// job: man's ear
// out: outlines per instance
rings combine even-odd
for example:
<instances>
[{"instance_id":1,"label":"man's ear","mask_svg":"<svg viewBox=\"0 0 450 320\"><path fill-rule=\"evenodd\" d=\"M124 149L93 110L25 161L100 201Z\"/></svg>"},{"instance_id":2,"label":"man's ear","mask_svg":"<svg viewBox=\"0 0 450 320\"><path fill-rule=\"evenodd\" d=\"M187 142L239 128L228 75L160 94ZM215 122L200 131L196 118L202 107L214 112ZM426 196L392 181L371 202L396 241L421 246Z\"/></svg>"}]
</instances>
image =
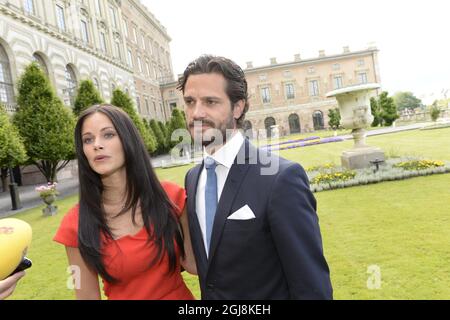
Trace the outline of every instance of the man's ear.
<instances>
[{"instance_id":1,"label":"man's ear","mask_svg":"<svg viewBox=\"0 0 450 320\"><path fill-rule=\"evenodd\" d=\"M233 116L235 120L239 119L242 115L245 107L245 100L242 99L242 100L237 101L234 105L233 112Z\"/></svg>"}]
</instances>

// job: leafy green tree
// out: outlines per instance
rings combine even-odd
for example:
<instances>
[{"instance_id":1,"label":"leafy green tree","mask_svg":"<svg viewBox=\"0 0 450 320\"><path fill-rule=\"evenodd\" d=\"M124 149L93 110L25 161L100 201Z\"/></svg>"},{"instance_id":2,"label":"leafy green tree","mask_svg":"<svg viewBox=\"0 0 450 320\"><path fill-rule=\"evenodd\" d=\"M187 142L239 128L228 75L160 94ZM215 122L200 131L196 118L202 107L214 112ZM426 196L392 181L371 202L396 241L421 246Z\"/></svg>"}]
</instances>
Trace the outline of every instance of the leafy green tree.
<instances>
[{"instance_id":1,"label":"leafy green tree","mask_svg":"<svg viewBox=\"0 0 450 320\"><path fill-rule=\"evenodd\" d=\"M93 105L102 103L104 102L100 94L95 87L91 80L84 80L80 82L74 106L74 115L79 116L82 111Z\"/></svg>"},{"instance_id":2,"label":"leafy green tree","mask_svg":"<svg viewBox=\"0 0 450 320\"><path fill-rule=\"evenodd\" d=\"M376 98L372 97L370 100L371 112L374 118L374 119L371 125L372 127L376 127L382 125L383 121L382 117L381 116L381 111L378 102Z\"/></svg>"},{"instance_id":3,"label":"leafy green tree","mask_svg":"<svg viewBox=\"0 0 450 320\"><path fill-rule=\"evenodd\" d=\"M159 126L164 137L165 141L168 141L168 133L166 125L163 122L159 121L158 121L158 126Z\"/></svg>"},{"instance_id":4,"label":"leafy green tree","mask_svg":"<svg viewBox=\"0 0 450 320\"><path fill-rule=\"evenodd\" d=\"M333 108L335 109L330 109L328 112L329 121L328 123L330 127L334 130L337 130L340 126L340 122L341 118L339 109L337 108Z\"/></svg>"},{"instance_id":5,"label":"leafy green tree","mask_svg":"<svg viewBox=\"0 0 450 320\"><path fill-rule=\"evenodd\" d=\"M26 163L27 158L26 151L19 133L16 127L12 123L4 107L0 103L0 168L3 169L12 168L18 165ZM2 183L3 191L6 191L7 187L7 183L6 178L7 178L6 171L2 169Z\"/></svg>"},{"instance_id":6,"label":"leafy green tree","mask_svg":"<svg viewBox=\"0 0 450 320\"><path fill-rule=\"evenodd\" d=\"M130 117L136 126L140 133L146 146L149 153L153 153L157 147L157 143L155 139L146 128L144 123L142 119L138 114L135 109L132 100L129 95L125 93L119 89L115 89L113 92L113 96L111 102L111 104L124 110Z\"/></svg>"},{"instance_id":7,"label":"leafy green tree","mask_svg":"<svg viewBox=\"0 0 450 320\"><path fill-rule=\"evenodd\" d=\"M166 141L160 127L156 121L157 120L152 119L151 121L150 119L150 126L155 135L158 145L158 154L162 154L166 152L167 151L166 146Z\"/></svg>"},{"instance_id":8,"label":"leafy green tree","mask_svg":"<svg viewBox=\"0 0 450 320\"><path fill-rule=\"evenodd\" d=\"M422 108L423 104L421 100L414 96L414 94L410 92L397 92L394 96L393 98L398 110L401 111L405 109L413 110L418 108Z\"/></svg>"},{"instance_id":9,"label":"leafy green tree","mask_svg":"<svg viewBox=\"0 0 450 320\"><path fill-rule=\"evenodd\" d=\"M156 138L156 136L152 129L150 125L150 120L143 119L143 121L147 130L149 134L155 142L156 148L155 146L155 150L151 153L153 154L157 154L160 147L159 146L158 142Z\"/></svg>"},{"instance_id":10,"label":"leafy green tree","mask_svg":"<svg viewBox=\"0 0 450 320\"><path fill-rule=\"evenodd\" d=\"M164 146L165 152L169 151L171 148L171 146L169 132L167 125L167 122L170 122L170 118L169 121L167 121L165 125L162 121L158 121L158 124L164 137Z\"/></svg>"},{"instance_id":11,"label":"leafy green tree","mask_svg":"<svg viewBox=\"0 0 450 320\"><path fill-rule=\"evenodd\" d=\"M436 122L439 117L441 112L437 101L434 101L430 109L430 115L433 122Z\"/></svg>"},{"instance_id":12,"label":"leafy green tree","mask_svg":"<svg viewBox=\"0 0 450 320\"><path fill-rule=\"evenodd\" d=\"M62 169L75 157L73 132L74 134L75 120L72 111L63 105L61 101L56 95L48 79L39 67L37 63L34 62L27 67L24 72L19 81L18 88L18 109L14 117L13 122L18 129L24 143L30 163L36 165L46 178L48 182L55 182L57 173Z\"/></svg>"},{"instance_id":13,"label":"leafy green tree","mask_svg":"<svg viewBox=\"0 0 450 320\"><path fill-rule=\"evenodd\" d=\"M388 92L384 91L380 95L378 99L378 104L380 108L381 114L381 116L383 120L384 125L389 126L391 126L395 120L399 118L398 111L393 98L388 96Z\"/></svg>"},{"instance_id":14,"label":"leafy green tree","mask_svg":"<svg viewBox=\"0 0 450 320\"><path fill-rule=\"evenodd\" d=\"M180 129L187 129L184 113L177 108L173 108L171 118L168 127L168 140L170 143L170 147L172 148L178 144L182 140L181 136L178 140L172 141L172 135L175 130Z\"/></svg>"}]
</instances>

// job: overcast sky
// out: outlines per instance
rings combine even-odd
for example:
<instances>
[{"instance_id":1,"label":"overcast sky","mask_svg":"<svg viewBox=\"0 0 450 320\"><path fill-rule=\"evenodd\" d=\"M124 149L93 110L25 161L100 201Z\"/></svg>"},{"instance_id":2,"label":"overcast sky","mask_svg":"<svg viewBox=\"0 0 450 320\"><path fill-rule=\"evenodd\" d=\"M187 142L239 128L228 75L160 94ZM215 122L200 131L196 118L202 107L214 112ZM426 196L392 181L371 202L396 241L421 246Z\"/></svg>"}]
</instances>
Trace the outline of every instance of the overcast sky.
<instances>
[{"instance_id":1,"label":"overcast sky","mask_svg":"<svg viewBox=\"0 0 450 320\"><path fill-rule=\"evenodd\" d=\"M393 94L397 91L411 91L426 103L442 97L443 89L448 90L447 97L450 98L450 1L446 0L333 0L254 0L141 0L167 29L172 41L170 45L173 65L175 75L182 73L188 63L201 54L208 53L229 57L245 68L247 61L252 61L255 67L269 64L270 57L276 57L278 62L292 62L296 53L300 53L303 59L317 57L319 50L324 49L328 55L342 53L342 47L348 45L352 51L364 49L372 42L379 48L379 62L383 89Z\"/></svg>"}]
</instances>

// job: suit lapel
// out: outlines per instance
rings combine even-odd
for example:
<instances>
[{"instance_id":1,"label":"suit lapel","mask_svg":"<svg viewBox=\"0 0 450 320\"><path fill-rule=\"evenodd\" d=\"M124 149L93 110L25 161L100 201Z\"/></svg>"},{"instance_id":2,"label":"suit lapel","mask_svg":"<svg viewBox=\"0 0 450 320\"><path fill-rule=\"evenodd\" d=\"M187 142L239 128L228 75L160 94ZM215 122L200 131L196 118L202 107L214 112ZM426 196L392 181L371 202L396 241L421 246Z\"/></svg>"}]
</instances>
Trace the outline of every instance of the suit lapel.
<instances>
[{"instance_id":1,"label":"suit lapel","mask_svg":"<svg viewBox=\"0 0 450 320\"><path fill-rule=\"evenodd\" d=\"M189 219L189 223L191 232L190 232L193 249L197 258L197 263L201 263L204 269L206 268L207 262L207 258L204 245L202 233L199 222L196 210L196 200L197 188L199 180L203 167L203 165L197 165L192 171L189 175L187 181L186 190L187 188L187 210Z\"/></svg>"},{"instance_id":2,"label":"suit lapel","mask_svg":"<svg viewBox=\"0 0 450 320\"><path fill-rule=\"evenodd\" d=\"M225 222L230 213L232 205L241 185L250 166L248 159L252 152L248 152L249 149L254 150L252 145L246 140L245 140L230 170L221 195L214 220L208 262L208 268L214 256L218 243L219 244ZM238 163L238 159L240 162L245 159L244 164Z\"/></svg>"}]
</instances>

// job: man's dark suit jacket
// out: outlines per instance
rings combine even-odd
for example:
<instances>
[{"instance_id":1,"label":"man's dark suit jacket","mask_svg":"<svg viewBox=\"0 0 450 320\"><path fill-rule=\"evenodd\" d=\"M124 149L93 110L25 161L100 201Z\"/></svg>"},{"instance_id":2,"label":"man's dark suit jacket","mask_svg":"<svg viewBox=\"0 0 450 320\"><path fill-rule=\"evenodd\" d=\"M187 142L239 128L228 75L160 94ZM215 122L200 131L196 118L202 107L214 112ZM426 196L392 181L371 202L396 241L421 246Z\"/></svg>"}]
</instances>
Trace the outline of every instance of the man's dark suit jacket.
<instances>
[{"instance_id":1,"label":"man's dark suit jacket","mask_svg":"<svg viewBox=\"0 0 450 320\"><path fill-rule=\"evenodd\" d=\"M203 238L196 212L196 193L200 174L203 168L203 164L194 167L186 175L185 184L188 198L187 205L192 243L196 261L202 295L202 299L239 299L332 299L332 289L328 266L323 254L322 241L316 211L316 201L309 187L307 175L300 165L272 155L272 161L279 161L279 167L276 173L271 175L263 175L261 170L270 166L264 165L260 156L262 151L256 148L246 139L230 170L219 201L213 226L209 256L206 255ZM248 220L230 220L226 218L246 205L250 207L257 219Z\"/></svg>"}]
</instances>

